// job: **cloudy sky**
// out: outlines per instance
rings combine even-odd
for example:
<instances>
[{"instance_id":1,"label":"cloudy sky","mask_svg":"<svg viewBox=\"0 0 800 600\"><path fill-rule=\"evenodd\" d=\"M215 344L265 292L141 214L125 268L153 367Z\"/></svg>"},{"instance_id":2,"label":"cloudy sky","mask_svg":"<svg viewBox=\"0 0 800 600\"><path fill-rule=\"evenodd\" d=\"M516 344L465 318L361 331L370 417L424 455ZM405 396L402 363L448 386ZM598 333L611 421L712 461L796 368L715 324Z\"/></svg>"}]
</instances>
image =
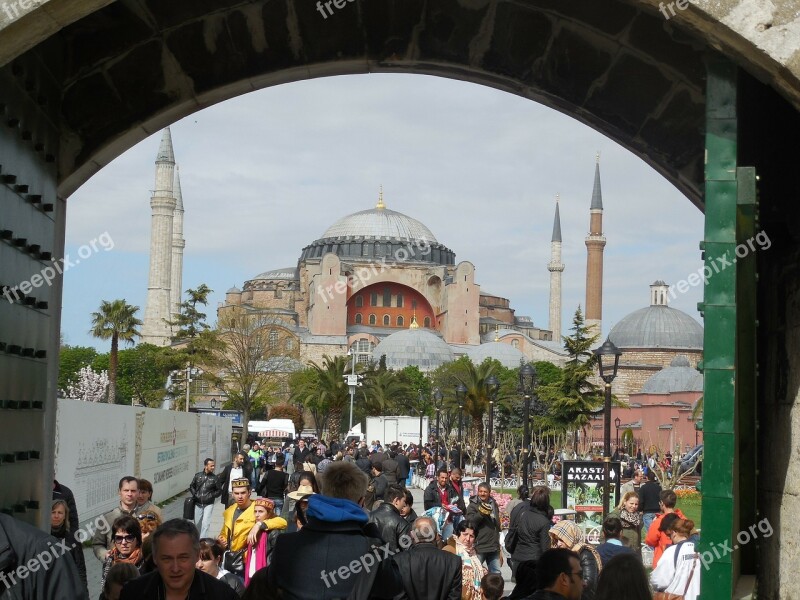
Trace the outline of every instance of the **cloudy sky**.
<instances>
[{"instance_id":1,"label":"cloudy sky","mask_svg":"<svg viewBox=\"0 0 800 600\"><path fill-rule=\"evenodd\" d=\"M703 233L703 215L677 190L641 160L606 137L567 116L517 96L472 84L427 76L374 74L317 79L278 86L236 98L189 116L171 127L176 159L179 163L185 209L184 289L205 283L214 290L208 312L211 323L225 290L267 270L295 265L301 249L342 216L373 207L382 184L386 206L420 220L461 259L476 265L476 278L483 291L509 298L518 315L529 315L540 328L548 326L549 252L556 192L560 194L563 238L563 321L565 334L577 305L584 305L585 247L596 152L600 152L606 238L603 319L604 334L627 314L649 304L649 284L658 278L674 284L702 266L698 245ZM82 186L68 201L67 252L75 255L80 247L108 231L114 248L94 254L65 274L62 331L68 345L93 345L105 351L107 344L89 336L91 314L103 300L122 298L144 310L149 267L150 199L160 133L139 143ZM703 291L697 286L669 303L698 319L696 307Z\"/></svg>"}]
</instances>

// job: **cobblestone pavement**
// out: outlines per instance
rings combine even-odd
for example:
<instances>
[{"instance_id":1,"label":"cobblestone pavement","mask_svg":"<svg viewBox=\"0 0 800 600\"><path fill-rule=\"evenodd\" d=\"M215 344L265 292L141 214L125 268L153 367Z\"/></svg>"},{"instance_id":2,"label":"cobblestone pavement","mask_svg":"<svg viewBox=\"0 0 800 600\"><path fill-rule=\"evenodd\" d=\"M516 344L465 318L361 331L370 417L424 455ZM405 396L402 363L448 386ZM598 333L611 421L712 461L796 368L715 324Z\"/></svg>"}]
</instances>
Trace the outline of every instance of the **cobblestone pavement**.
<instances>
[{"instance_id":1,"label":"cobblestone pavement","mask_svg":"<svg viewBox=\"0 0 800 600\"><path fill-rule=\"evenodd\" d=\"M87 576L91 600L99 598L101 590L100 585L102 573L102 565L96 558L90 548L85 548L84 552L87 568ZM184 499L188 493L184 493L174 498L172 502L162 507L162 514L165 520L182 517ZM210 537L215 537L222 528L223 521L222 517L224 510L222 504L217 502L214 507L211 519ZM505 588L506 596L513 590L514 585L511 581L511 572L505 561L501 571L506 583ZM423 505L423 490L416 488L411 488L414 499L414 507L420 515Z\"/></svg>"}]
</instances>

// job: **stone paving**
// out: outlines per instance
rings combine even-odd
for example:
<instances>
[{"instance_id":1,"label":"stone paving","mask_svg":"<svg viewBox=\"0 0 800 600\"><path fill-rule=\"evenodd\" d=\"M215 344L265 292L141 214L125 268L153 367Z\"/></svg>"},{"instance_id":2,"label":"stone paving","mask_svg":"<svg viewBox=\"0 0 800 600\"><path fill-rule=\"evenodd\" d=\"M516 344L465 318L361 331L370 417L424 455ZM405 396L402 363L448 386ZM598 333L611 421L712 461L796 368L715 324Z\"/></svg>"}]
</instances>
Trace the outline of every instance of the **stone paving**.
<instances>
[{"instance_id":1,"label":"stone paving","mask_svg":"<svg viewBox=\"0 0 800 600\"><path fill-rule=\"evenodd\" d=\"M91 548L85 548L84 552L87 568L87 576L91 600L99 598L101 590L100 583L102 572L102 565L95 557ZM162 514L165 520L182 517L184 499L188 493L184 493L174 498L169 504L162 507ZM223 505L217 502L212 513L210 533L210 537L215 537L222 528ZM501 571L506 583L505 588L506 596L513 590L514 585L511 581L511 572L505 561ZM416 488L411 488L414 499L414 507L419 514L423 505L423 490Z\"/></svg>"}]
</instances>

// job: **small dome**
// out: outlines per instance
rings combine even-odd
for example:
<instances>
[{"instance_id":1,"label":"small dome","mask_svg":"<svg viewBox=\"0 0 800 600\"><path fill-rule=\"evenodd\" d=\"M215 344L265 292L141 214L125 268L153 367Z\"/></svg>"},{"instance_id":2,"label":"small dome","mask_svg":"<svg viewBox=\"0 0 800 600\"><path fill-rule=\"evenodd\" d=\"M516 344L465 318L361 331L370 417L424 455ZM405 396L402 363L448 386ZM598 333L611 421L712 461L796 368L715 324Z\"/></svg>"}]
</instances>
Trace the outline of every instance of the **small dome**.
<instances>
[{"instance_id":1,"label":"small dome","mask_svg":"<svg viewBox=\"0 0 800 600\"><path fill-rule=\"evenodd\" d=\"M293 281L299 279L298 271L296 267L286 267L288 268L276 269L261 273L251 280L284 280Z\"/></svg>"},{"instance_id":2,"label":"small dome","mask_svg":"<svg viewBox=\"0 0 800 600\"><path fill-rule=\"evenodd\" d=\"M479 365L487 358L491 358L497 360L505 367L511 369L516 368L520 366L520 361L525 358L522 352L509 344L497 341L484 343L472 348L465 353L475 365Z\"/></svg>"},{"instance_id":3,"label":"small dome","mask_svg":"<svg viewBox=\"0 0 800 600\"><path fill-rule=\"evenodd\" d=\"M664 394L680 392L703 392L703 378L702 374L690 366L689 358L684 355L679 355L673 359L671 365L652 375L644 384L641 393L658 394Z\"/></svg>"},{"instance_id":4,"label":"small dome","mask_svg":"<svg viewBox=\"0 0 800 600\"><path fill-rule=\"evenodd\" d=\"M703 328L697 321L682 311L663 305L652 305L627 315L611 329L608 338L620 349L668 348L702 350L704 333Z\"/></svg>"},{"instance_id":5,"label":"small dome","mask_svg":"<svg viewBox=\"0 0 800 600\"><path fill-rule=\"evenodd\" d=\"M385 354L387 368L402 369L408 366L416 366L423 372L430 371L445 363L453 361L455 357L451 348L443 339L429 330L421 328L410 328L393 333L382 340L372 352L373 360L378 361Z\"/></svg>"},{"instance_id":6,"label":"small dome","mask_svg":"<svg viewBox=\"0 0 800 600\"><path fill-rule=\"evenodd\" d=\"M238 287L234 285L234 286L227 290L226 294L230 294L232 293L237 294L241 293L241 291Z\"/></svg>"}]
</instances>

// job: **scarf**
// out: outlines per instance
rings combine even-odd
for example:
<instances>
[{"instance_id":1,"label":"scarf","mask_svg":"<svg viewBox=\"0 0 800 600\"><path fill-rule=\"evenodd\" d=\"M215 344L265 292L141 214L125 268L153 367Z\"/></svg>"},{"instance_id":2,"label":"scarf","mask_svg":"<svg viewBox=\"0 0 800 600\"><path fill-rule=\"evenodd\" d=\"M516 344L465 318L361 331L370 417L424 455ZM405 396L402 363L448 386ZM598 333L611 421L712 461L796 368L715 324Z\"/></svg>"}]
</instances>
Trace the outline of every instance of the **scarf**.
<instances>
[{"instance_id":1,"label":"scarf","mask_svg":"<svg viewBox=\"0 0 800 600\"><path fill-rule=\"evenodd\" d=\"M460 557L462 561L462 588L469 593L462 594L462 598L468 598L474 600L479 600L482 598L481 585L481 580L486 572L483 566L480 558L473 547L471 551L455 537L455 541L456 555Z\"/></svg>"},{"instance_id":2,"label":"scarf","mask_svg":"<svg viewBox=\"0 0 800 600\"><path fill-rule=\"evenodd\" d=\"M134 565L138 567L143 559L142 553L142 549L138 547L126 558L122 558L119 554L118 548L114 547L109 553L112 557L113 564L124 563L129 563Z\"/></svg>"},{"instance_id":3,"label":"scarf","mask_svg":"<svg viewBox=\"0 0 800 600\"><path fill-rule=\"evenodd\" d=\"M620 511L620 518L624 528L633 528L638 529L642 524L642 515L638 512L633 513L629 512L623 508Z\"/></svg>"},{"instance_id":4,"label":"scarf","mask_svg":"<svg viewBox=\"0 0 800 600\"><path fill-rule=\"evenodd\" d=\"M245 554L245 558L244 562L245 568L245 587L249 586L252 576L259 570L268 566L268 531L261 531L258 535L256 545L248 544Z\"/></svg>"}]
</instances>

